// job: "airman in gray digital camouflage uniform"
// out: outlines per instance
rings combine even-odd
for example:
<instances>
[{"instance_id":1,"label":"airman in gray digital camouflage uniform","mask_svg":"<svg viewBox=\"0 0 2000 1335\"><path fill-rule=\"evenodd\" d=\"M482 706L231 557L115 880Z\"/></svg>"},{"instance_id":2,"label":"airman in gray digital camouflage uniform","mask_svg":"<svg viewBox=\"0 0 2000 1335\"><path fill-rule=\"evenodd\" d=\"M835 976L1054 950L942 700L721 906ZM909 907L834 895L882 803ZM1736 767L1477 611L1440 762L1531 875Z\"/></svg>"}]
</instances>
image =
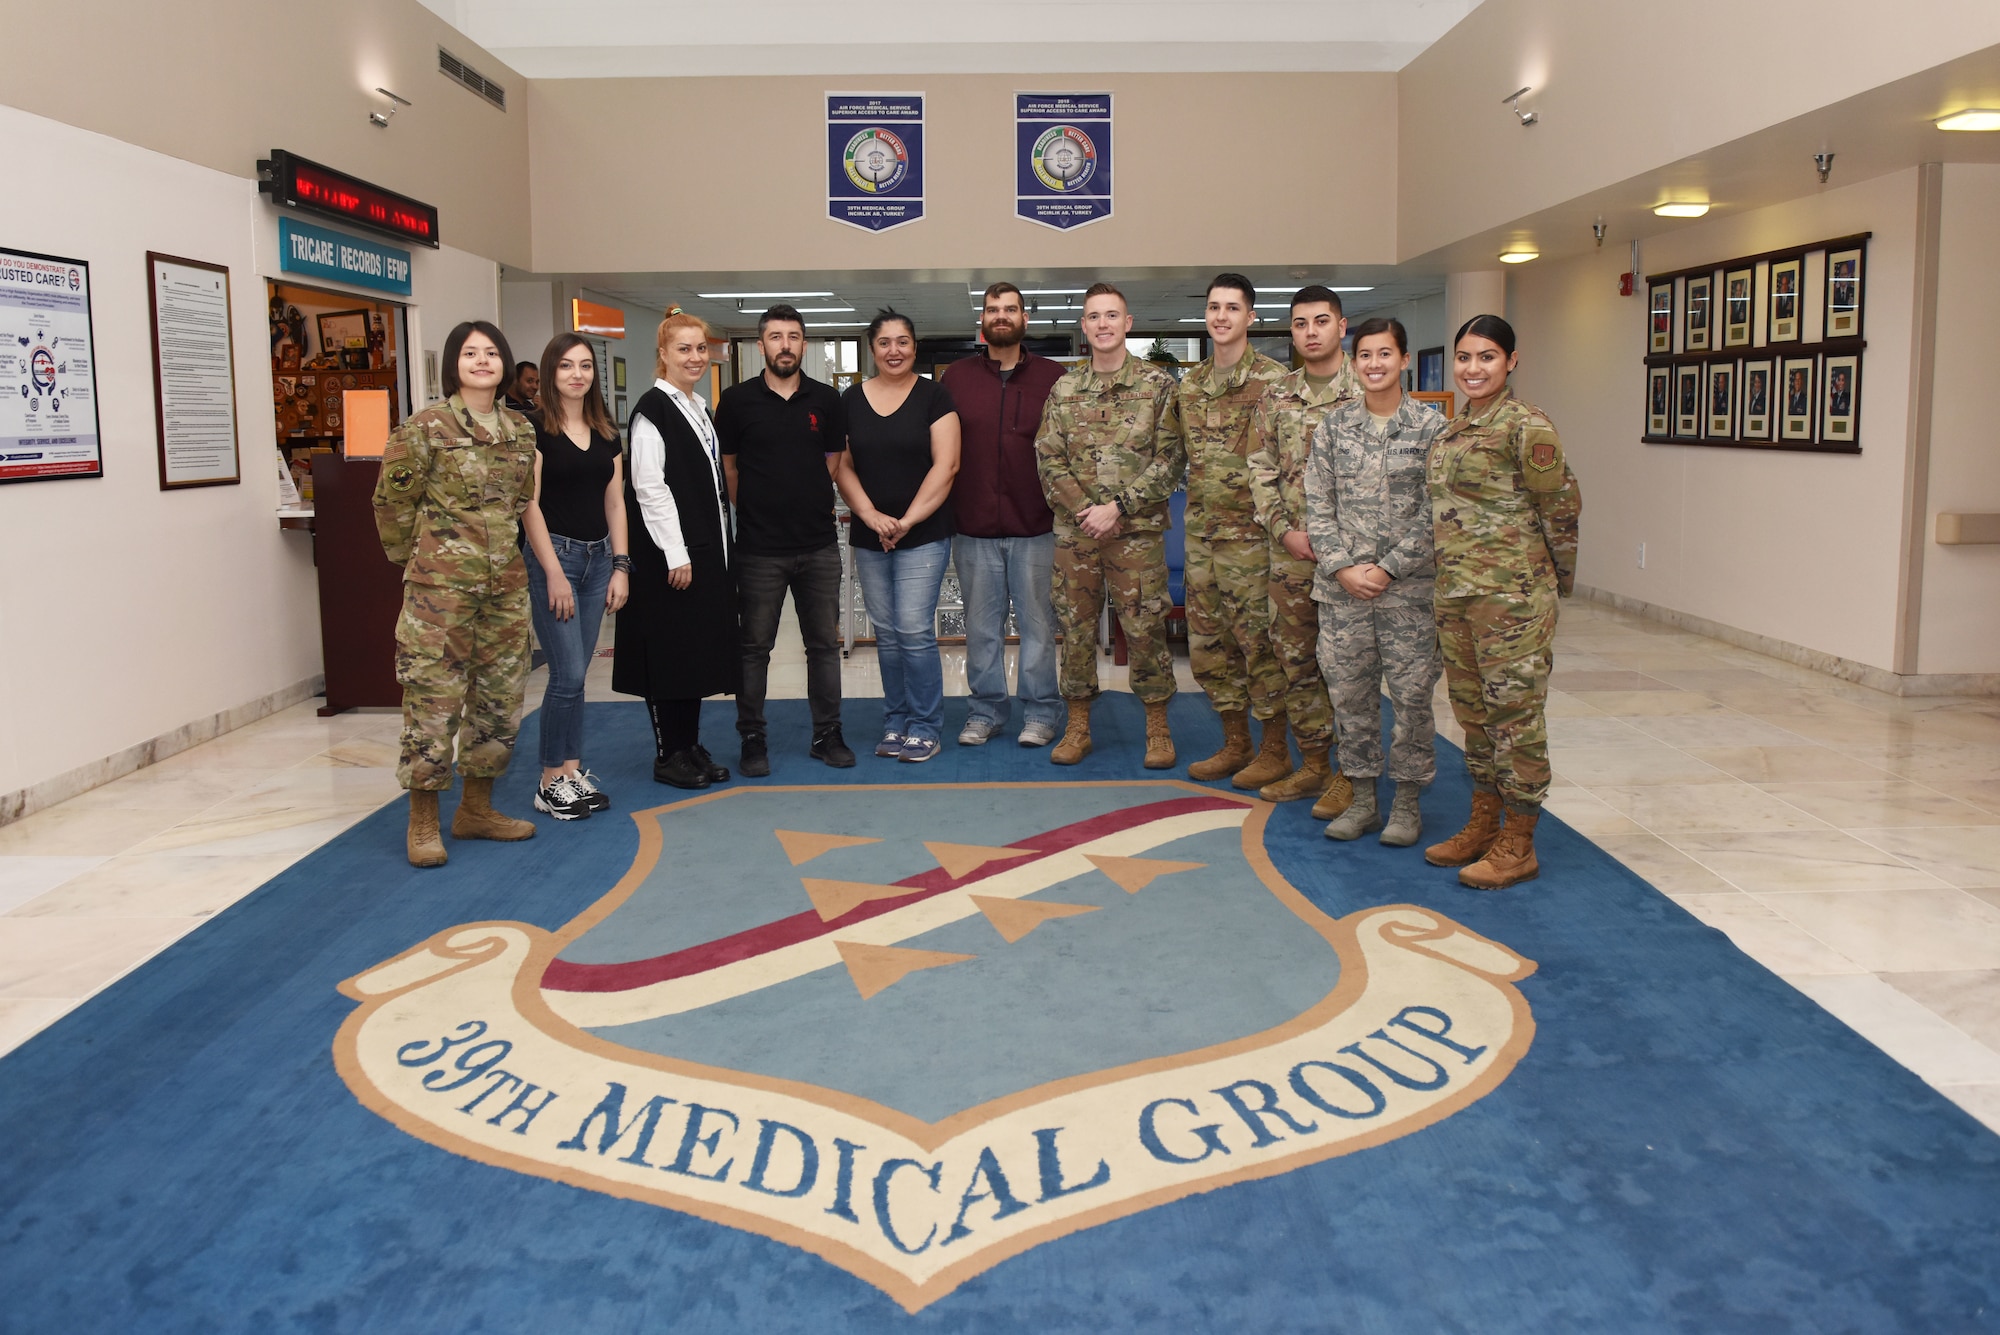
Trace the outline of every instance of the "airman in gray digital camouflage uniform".
<instances>
[{"instance_id":1,"label":"airman in gray digital camouflage uniform","mask_svg":"<svg viewBox=\"0 0 2000 1335\"><path fill-rule=\"evenodd\" d=\"M1417 799L1435 774L1433 693L1441 671L1434 606L1436 569L1427 459L1431 443L1446 427L1443 415L1404 396L1385 424L1377 421L1363 398L1345 400L1325 415L1317 427L1306 477L1308 531L1316 561L1314 596L1319 605L1319 654L1337 720L1341 770L1354 786L1353 802L1325 828L1329 838L1351 840L1381 825L1375 782L1383 771L1379 700L1386 686L1394 717L1388 769L1395 786L1394 808L1380 842L1409 847L1422 831ZM1338 577L1344 569L1373 566L1390 577L1379 593L1356 595Z\"/></svg>"},{"instance_id":2,"label":"airman in gray digital camouflage uniform","mask_svg":"<svg viewBox=\"0 0 2000 1335\"><path fill-rule=\"evenodd\" d=\"M525 417L496 403L498 436L476 423L462 398L455 393L449 400L412 414L388 438L373 500L382 547L390 560L404 567L404 604L396 627L396 674L404 692L404 718L397 777L411 793L410 861L423 867L446 860L438 829L437 794L451 785L454 761L467 783L451 829L458 838L522 839L534 834L533 824L501 815L490 807L491 783L509 766L530 658L527 574L518 543L520 518L532 497L535 432Z\"/></svg>"},{"instance_id":3,"label":"airman in gray digital camouflage uniform","mask_svg":"<svg viewBox=\"0 0 2000 1335\"><path fill-rule=\"evenodd\" d=\"M1123 296L1108 284L1097 284L1085 295L1085 337L1093 337L1092 320L1103 325L1104 357L1123 356L1115 370L1098 371L1089 362L1065 373L1050 392L1036 444L1039 473L1055 519L1053 601L1062 636L1058 687L1068 706L1068 729L1051 754L1053 764L1077 764L1092 750L1088 710L1098 693L1097 627L1106 594L1128 640L1130 689L1145 704L1147 720L1146 768L1168 768L1176 762L1166 711L1176 687L1166 630L1169 596L1164 547L1169 501L1187 462L1170 373L1123 350L1122 338L1130 323ZM1107 522L1109 528L1093 537L1086 525Z\"/></svg>"}]
</instances>

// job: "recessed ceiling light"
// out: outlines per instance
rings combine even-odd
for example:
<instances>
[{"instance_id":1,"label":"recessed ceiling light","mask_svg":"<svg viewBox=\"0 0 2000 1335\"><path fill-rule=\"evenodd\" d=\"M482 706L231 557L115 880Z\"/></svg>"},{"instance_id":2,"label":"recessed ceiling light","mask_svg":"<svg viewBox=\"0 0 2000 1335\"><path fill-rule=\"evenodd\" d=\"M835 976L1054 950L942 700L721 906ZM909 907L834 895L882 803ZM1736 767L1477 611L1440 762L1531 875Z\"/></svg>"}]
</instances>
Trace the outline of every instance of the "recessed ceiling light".
<instances>
[{"instance_id":1,"label":"recessed ceiling light","mask_svg":"<svg viewBox=\"0 0 2000 1335\"><path fill-rule=\"evenodd\" d=\"M739 292L717 293L696 293L700 298L710 300L765 299L798 298L829 298L836 295L831 291L795 291L793 292Z\"/></svg>"},{"instance_id":2,"label":"recessed ceiling light","mask_svg":"<svg viewBox=\"0 0 2000 1335\"><path fill-rule=\"evenodd\" d=\"M1710 205L1705 202L1669 202L1657 205L1653 211L1657 216L1676 218L1695 218L1703 216L1709 211Z\"/></svg>"},{"instance_id":3,"label":"recessed ceiling light","mask_svg":"<svg viewBox=\"0 0 2000 1335\"><path fill-rule=\"evenodd\" d=\"M804 326L808 329L828 329L865 328L869 322L856 321L854 322L809 322Z\"/></svg>"},{"instance_id":4,"label":"recessed ceiling light","mask_svg":"<svg viewBox=\"0 0 2000 1335\"><path fill-rule=\"evenodd\" d=\"M1532 249L1523 249L1517 248L1500 254L1498 258L1504 264L1520 264L1532 261L1539 257L1539 252Z\"/></svg>"},{"instance_id":5,"label":"recessed ceiling light","mask_svg":"<svg viewBox=\"0 0 2000 1335\"><path fill-rule=\"evenodd\" d=\"M851 313L855 308L851 306L839 306L837 307L803 307L795 308L801 314Z\"/></svg>"},{"instance_id":6,"label":"recessed ceiling light","mask_svg":"<svg viewBox=\"0 0 2000 1335\"><path fill-rule=\"evenodd\" d=\"M1987 132L2000 131L2000 110L1979 108L1963 110L1938 119L1935 123L1938 129L1949 131L1968 131Z\"/></svg>"}]
</instances>

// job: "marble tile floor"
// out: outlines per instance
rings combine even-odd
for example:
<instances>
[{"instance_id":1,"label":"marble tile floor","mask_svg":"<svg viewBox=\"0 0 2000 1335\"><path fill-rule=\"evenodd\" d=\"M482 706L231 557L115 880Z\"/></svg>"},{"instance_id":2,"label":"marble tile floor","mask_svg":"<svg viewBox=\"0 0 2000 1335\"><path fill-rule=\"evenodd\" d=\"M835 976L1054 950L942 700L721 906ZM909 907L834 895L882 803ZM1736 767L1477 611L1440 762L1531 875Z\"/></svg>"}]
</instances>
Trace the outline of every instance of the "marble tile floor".
<instances>
[{"instance_id":1,"label":"marble tile floor","mask_svg":"<svg viewBox=\"0 0 2000 1335\"><path fill-rule=\"evenodd\" d=\"M1548 809L1988 1125L2000 1131L2000 698L1897 698L1590 603L1565 606L1548 713L1556 778ZM306 703L0 829L0 1054L11 1048L398 794L393 774L398 716L381 710L320 719ZM788 616L770 678L773 698L804 695L804 657ZM842 667L852 695L880 693L872 651L862 647ZM945 649L947 691L965 694L963 650ZM586 697L611 700L608 657L591 669ZM1461 740L1439 688L1439 732ZM1108 689L1123 689L1125 673L1102 659ZM529 679L528 704L539 702L544 673ZM1184 658L1176 660L1183 690L1196 690Z\"/></svg>"}]
</instances>

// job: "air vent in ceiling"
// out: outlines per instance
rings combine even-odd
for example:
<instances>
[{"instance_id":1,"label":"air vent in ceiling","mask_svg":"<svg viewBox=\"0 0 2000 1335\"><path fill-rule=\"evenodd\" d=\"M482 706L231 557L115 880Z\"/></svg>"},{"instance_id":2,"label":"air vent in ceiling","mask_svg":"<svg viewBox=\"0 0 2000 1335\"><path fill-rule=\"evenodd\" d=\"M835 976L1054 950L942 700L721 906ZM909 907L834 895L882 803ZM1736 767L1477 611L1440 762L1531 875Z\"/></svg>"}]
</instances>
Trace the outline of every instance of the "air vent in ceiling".
<instances>
[{"instance_id":1,"label":"air vent in ceiling","mask_svg":"<svg viewBox=\"0 0 2000 1335\"><path fill-rule=\"evenodd\" d=\"M485 76L440 46L438 50L438 65L439 71L471 91L479 95L503 111L506 107L505 89Z\"/></svg>"}]
</instances>

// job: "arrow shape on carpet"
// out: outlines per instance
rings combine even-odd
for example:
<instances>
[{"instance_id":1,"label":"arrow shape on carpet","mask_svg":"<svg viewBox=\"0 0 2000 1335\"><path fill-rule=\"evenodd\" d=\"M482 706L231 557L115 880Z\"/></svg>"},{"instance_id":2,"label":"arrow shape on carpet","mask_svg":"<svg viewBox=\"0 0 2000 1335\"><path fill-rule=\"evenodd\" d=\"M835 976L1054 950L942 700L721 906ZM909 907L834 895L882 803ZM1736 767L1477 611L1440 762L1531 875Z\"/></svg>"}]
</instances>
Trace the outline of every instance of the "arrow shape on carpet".
<instances>
[{"instance_id":1,"label":"arrow shape on carpet","mask_svg":"<svg viewBox=\"0 0 2000 1335\"><path fill-rule=\"evenodd\" d=\"M871 998L914 972L942 967L978 958L974 955L840 941L834 941L835 945L863 1000Z\"/></svg>"},{"instance_id":2,"label":"arrow shape on carpet","mask_svg":"<svg viewBox=\"0 0 2000 1335\"><path fill-rule=\"evenodd\" d=\"M831 850L880 842L879 838L803 832L779 829L773 831L794 867Z\"/></svg>"},{"instance_id":3,"label":"arrow shape on carpet","mask_svg":"<svg viewBox=\"0 0 2000 1335\"><path fill-rule=\"evenodd\" d=\"M969 895L971 901L1010 944L1021 940L1047 921L1098 911L1099 906Z\"/></svg>"},{"instance_id":4,"label":"arrow shape on carpet","mask_svg":"<svg viewBox=\"0 0 2000 1335\"><path fill-rule=\"evenodd\" d=\"M926 841L924 847L954 879L961 879L989 862L1032 855L1038 850L1020 848L980 846Z\"/></svg>"},{"instance_id":5,"label":"arrow shape on carpet","mask_svg":"<svg viewBox=\"0 0 2000 1335\"><path fill-rule=\"evenodd\" d=\"M822 921L832 921L871 901L904 897L922 892L909 886L888 885L810 878L802 878L802 884Z\"/></svg>"},{"instance_id":6,"label":"arrow shape on carpet","mask_svg":"<svg viewBox=\"0 0 2000 1335\"><path fill-rule=\"evenodd\" d=\"M1135 894L1162 875L1205 868L1206 863L1086 854L1086 859L1111 879L1129 894Z\"/></svg>"}]
</instances>

